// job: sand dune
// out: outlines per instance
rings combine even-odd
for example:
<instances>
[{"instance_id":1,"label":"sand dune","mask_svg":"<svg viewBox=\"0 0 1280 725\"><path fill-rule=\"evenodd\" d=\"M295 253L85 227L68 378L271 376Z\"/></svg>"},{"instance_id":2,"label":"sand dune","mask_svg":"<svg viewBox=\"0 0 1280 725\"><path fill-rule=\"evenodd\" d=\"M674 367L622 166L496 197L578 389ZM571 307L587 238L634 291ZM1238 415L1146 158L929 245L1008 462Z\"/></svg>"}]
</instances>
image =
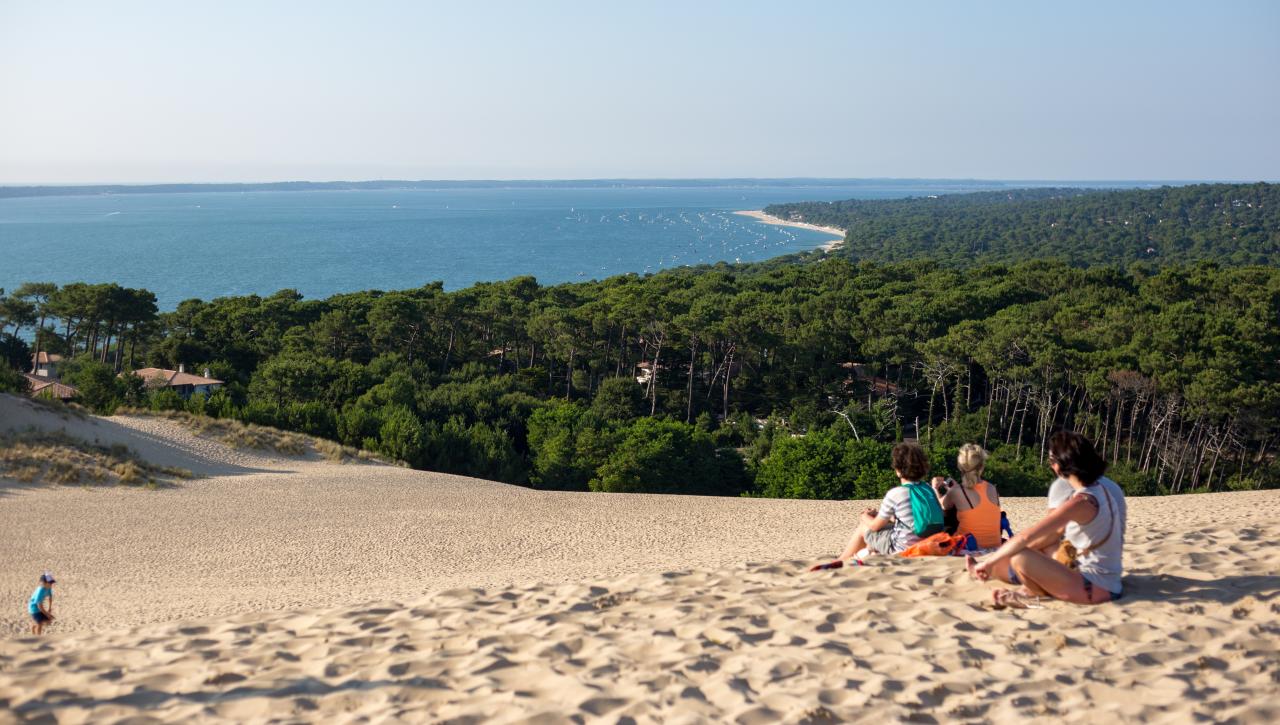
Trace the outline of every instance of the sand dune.
<instances>
[{"instance_id":1,"label":"sand dune","mask_svg":"<svg viewBox=\"0 0 1280 725\"><path fill-rule=\"evenodd\" d=\"M103 445L121 444L127 446L145 460L155 465L184 468L198 475L228 475L266 470L284 470L296 467L298 463L319 459L316 455L293 459L250 449L235 448L210 438L197 435L184 427L164 418L143 416L121 416L103 417L90 415L76 409L59 409L22 397L0 394L0 431L36 429L46 431L60 431L87 442Z\"/></svg>"},{"instance_id":2,"label":"sand dune","mask_svg":"<svg viewBox=\"0 0 1280 725\"><path fill-rule=\"evenodd\" d=\"M349 607L269 614L257 612L101 634L86 633L0 642L0 697L20 718L54 714L60 722L99 721L144 713L165 720L198 719L408 720L581 721L604 717L611 721L748 722L862 720L1093 721L1098 718L1183 723L1200 716L1242 722L1274 722L1280 715L1280 646L1276 575L1280 526L1246 522L1235 532L1215 526L1138 535L1126 601L1097 608L1053 604L1025 612L994 612L981 605L987 589L963 578L957 560L883 561L865 568L807 576L793 560L708 570L649 573L583 584L544 584L447 590L411 602L377 601ZM1245 495L1239 504L1276 514L1276 498Z\"/></svg>"},{"instance_id":3,"label":"sand dune","mask_svg":"<svg viewBox=\"0 0 1280 725\"><path fill-rule=\"evenodd\" d=\"M215 475L159 490L0 485L0 600L12 603L0 613L0 722L50 716L61 722L102 722L143 715L165 720L410 720L746 722L860 720L1082 721L1103 718L1179 723L1201 717L1272 723L1280 711L1280 491L1131 500L1127 599L1095 608L1050 604L1039 610L994 612L984 606L990 588L967 580L959 559L879 560L867 567L807 575L802 565L838 550L861 503L540 492L476 480L374 465L344 465L249 454L191 436L167 421L114 419L95 422L127 438L131 431L162 439L174 466L196 454ZM58 573L57 624L40 640L23 636L23 603L44 567ZM1043 500L1007 500L1015 528L1040 514Z\"/></svg>"}]
</instances>

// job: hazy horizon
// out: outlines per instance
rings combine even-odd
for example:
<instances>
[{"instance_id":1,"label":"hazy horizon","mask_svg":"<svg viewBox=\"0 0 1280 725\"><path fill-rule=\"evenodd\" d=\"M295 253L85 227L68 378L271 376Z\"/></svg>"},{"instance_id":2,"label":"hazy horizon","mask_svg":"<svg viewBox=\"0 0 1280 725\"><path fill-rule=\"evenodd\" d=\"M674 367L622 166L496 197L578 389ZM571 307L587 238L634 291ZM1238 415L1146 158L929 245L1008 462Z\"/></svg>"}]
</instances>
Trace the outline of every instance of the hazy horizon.
<instances>
[{"instance_id":1,"label":"hazy horizon","mask_svg":"<svg viewBox=\"0 0 1280 725\"><path fill-rule=\"evenodd\" d=\"M133 181L94 180L78 182L0 182L0 188L27 187L47 188L68 187L246 185L289 184L363 184L373 183L446 184L510 183L519 184L584 182L596 184L614 182L623 184L647 182L664 182L683 183L699 181L782 182L876 182L892 184L918 182L972 183L998 185L1037 184L1160 184L1177 185L1223 183L1235 184L1262 183L1280 183L1280 176L1270 178L1208 179L1110 178L1032 178L1010 179L971 177L827 177L805 176L780 177L750 176L734 177L696 176L611 177L607 177L519 178L349 178L315 179L284 178L216 181L204 180L154 181L145 180Z\"/></svg>"},{"instance_id":2,"label":"hazy horizon","mask_svg":"<svg viewBox=\"0 0 1280 725\"><path fill-rule=\"evenodd\" d=\"M124 0L118 4L0 2L0 94L8 111L0 117L0 185L235 183L369 179L499 180L756 178L1058 180L1260 180L1280 177L1280 85L1266 81L1280 70L1280 4L1253 1L1208 5L1186 2L1083 3L1067 7L1009 2L883 6L835 2L784 5L761 2L653 3L632 7L576 2L413 3L390 0L353 7L330 2L228 3L202 6Z\"/></svg>"}]
</instances>

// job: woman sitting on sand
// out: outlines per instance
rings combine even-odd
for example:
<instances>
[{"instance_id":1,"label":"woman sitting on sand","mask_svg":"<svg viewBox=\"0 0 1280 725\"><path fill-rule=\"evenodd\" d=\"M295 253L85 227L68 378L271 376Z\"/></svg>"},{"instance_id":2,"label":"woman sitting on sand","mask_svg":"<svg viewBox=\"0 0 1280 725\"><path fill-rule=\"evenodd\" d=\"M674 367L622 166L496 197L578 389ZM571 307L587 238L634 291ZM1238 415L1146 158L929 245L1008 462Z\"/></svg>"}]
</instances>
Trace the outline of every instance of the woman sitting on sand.
<instances>
[{"instance_id":1,"label":"woman sitting on sand","mask_svg":"<svg viewBox=\"0 0 1280 725\"><path fill-rule=\"evenodd\" d=\"M845 551L836 560L812 567L810 571L839 568L865 548L871 552L885 555L898 554L925 536L942 529L942 513L932 488L925 480L929 467L927 457L919 445L914 443L898 443L891 451L892 466L901 483L886 494L878 510L874 508L864 511L859 525ZM917 524L917 512L922 520Z\"/></svg>"},{"instance_id":2,"label":"woman sitting on sand","mask_svg":"<svg viewBox=\"0 0 1280 725\"><path fill-rule=\"evenodd\" d=\"M991 578L1021 586L1018 590L997 589L993 596L996 606L1026 606L1030 598L1045 596L1079 604L1094 604L1119 599L1122 593L1121 576L1126 517L1126 505L1123 492L1115 482L1103 476L1106 464L1089 440L1077 433L1063 431L1052 435L1049 448L1049 463L1055 473L1070 484L1066 501L1050 501L1051 512L1039 522L1014 536L980 564L971 556L967 559L970 575L982 582ZM1053 549L1064 537L1078 552L1074 569L1045 552Z\"/></svg>"},{"instance_id":3,"label":"woman sitting on sand","mask_svg":"<svg viewBox=\"0 0 1280 725\"><path fill-rule=\"evenodd\" d=\"M973 535L979 549L995 549L1001 545L1001 514L999 497L995 487L982 478L988 454L980 445L969 443L960 448L956 463L962 475L961 485L953 485L938 496L945 515L954 513L958 522L955 535Z\"/></svg>"}]
</instances>

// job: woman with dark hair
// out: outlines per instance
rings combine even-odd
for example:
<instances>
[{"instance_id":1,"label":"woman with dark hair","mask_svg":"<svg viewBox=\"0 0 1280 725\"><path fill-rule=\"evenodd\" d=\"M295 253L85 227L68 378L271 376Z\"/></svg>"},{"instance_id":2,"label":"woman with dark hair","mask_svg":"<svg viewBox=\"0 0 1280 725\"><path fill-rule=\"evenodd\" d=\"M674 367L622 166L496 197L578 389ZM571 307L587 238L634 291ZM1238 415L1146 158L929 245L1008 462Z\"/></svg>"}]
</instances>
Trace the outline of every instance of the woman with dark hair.
<instances>
[{"instance_id":1,"label":"woman with dark hair","mask_svg":"<svg viewBox=\"0 0 1280 725\"><path fill-rule=\"evenodd\" d=\"M1115 482L1104 476L1106 465L1090 441L1078 433L1063 431L1051 436L1049 448L1049 463L1054 472L1071 486L1051 490L1050 512L1043 520L1017 534L981 563L968 556L968 570L979 581L994 579L1022 586L1016 590L999 589L993 594L996 606L1026 606L1028 599L1045 596L1080 604L1094 604L1119 599L1122 593L1123 551L1127 509L1123 492ZM1048 553L1064 541L1072 545L1077 553L1073 562L1064 563Z\"/></svg>"}]
</instances>

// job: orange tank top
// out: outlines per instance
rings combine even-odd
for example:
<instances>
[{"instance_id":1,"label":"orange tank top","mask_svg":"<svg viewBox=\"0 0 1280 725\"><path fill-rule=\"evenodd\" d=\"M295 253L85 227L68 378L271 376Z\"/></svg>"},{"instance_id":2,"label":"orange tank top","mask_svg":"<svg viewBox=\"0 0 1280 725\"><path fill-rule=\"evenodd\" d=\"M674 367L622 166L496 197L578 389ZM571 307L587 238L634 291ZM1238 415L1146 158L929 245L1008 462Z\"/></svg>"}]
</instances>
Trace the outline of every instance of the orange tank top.
<instances>
[{"instance_id":1,"label":"orange tank top","mask_svg":"<svg viewBox=\"0 0 1280 725\"><path fill-rule=\"evenodd\" d=\"M997 549L1001 544L1000 519L1000 508L990 498L990 484L985 481L981 481L974 485L972 492L965 490L961 492L973 506L970 510L964 511L957 510L958 525L957 535L972 534L981 549ZM977 495L977 504L973 500L973 494Z\"/></svg>"}]
</instances>

